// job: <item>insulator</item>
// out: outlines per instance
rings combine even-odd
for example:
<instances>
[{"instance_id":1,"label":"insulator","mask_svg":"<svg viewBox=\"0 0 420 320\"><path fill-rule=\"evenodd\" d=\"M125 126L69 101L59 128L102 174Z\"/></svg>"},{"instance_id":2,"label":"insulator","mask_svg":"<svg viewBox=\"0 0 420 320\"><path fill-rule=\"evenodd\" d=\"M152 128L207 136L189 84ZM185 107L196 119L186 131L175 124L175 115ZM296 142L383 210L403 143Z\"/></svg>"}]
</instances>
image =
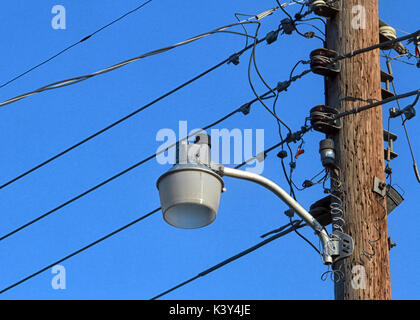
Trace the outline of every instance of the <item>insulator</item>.
<instances>
[{"instance_id":1,"label":"insulator","mask_svg":"<svg viewBox=\"0 0 420 320\"><path fill-rule=\"evenodd\" d=\"M271 44L275 42L278 38L278 33L279 35L278 31L273 31L269 32L266 36L266 40L267 44Z\"/></svg>"},{"instance_id":2,"label":"insulator","mask_svg":"<svg viewBox=\"0 0 420 320\"><path fill-rule=\"evenodd\" d=\"M339 11L338 1L324 0L310 0L309 5L316 14L323 17L330 18L334 17L340 10Z\"/></svg>"},{"instance_id":3,"label":"insulator","mask_svg":"<svg viewBox=\"0 0 420 320\"><path fill-rule=\"evenodd\" d=\"M288 155L287 151L285 150L280 151L277 155L277 157L279 157L281 159L285 159Z\"/></svg>"},{"instance_id":4,"label":"insulator","mask_svg":"<svg viewBox=\"0 0 420 320\"><path fill-rule=\"evenodd\" d=\"M334 115L338 114L338 110L324 105L318 105L310 110L310 119L312 127L317 131L324 133L328 135L337 134L341 128L341 124L339 120L332 120Z\"/></svg>"},{"instance_id":5,"label":"insulator","mask_svg":"<svg viewBox=\"0 0 420 320\"><path fill-rule=\"evenodd\" d=\"M340 71L339 65L338 61L333 60L339 55L336 51L324 48L320 48L311 52L310 57L311 62L310 64L312 72L319 75L328 76L333 76L339 73Z\"/></svg>"},{"instance_id":6,"label":"insulator","mask_svg":"<svg viewBox=\"0 0 420 320\"><path fill-rule=\"evenodd\" d=\"M386 25L379 27L380 38L380 42L383 43L388 41L397 39L397 37L396 30L390 26ZM393 49L394 45L390 45L388 46L382 47L382 49L387 50Z\"/></svg>"},{"instance_id":7,"label":"insulator","mask_svg":"<svg viewBox=\"0 0 420 320\"><path fill-rule=\"evenodd\" d=\"M231 64L238 65L239 65L240 61L240 54L237 53L233 54L233 55L229 57L228 64L233 63Z\"/></svg>"}]
</instances>

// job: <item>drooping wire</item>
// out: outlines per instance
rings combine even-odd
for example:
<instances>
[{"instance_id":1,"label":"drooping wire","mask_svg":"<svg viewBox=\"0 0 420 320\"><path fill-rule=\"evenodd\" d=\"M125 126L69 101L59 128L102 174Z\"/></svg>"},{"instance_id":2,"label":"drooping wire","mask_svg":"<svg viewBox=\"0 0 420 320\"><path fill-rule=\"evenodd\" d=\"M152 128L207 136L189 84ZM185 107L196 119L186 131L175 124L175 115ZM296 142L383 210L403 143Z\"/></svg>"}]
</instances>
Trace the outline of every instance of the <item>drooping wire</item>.
<instances>
[{"instance_id":1,"label":"drooping wire","mask_svg":"<svg viewBox=\"0 0 420 320\"><path fill-rule=\"evenodd\" d=\"M256 245L249 248L237 254L206 270L200 273L194 277L175 286L170 289L165 291L154 297L150 300L156 300L190 283L211 273L249 254L266 245L271 242L284 236L291 232L303 227L301 224L302 221L293 221L292 226L285 230L275 235L274 235L267 239L260 242Z\"/></svg>"},{"instance_id":2,"label":"drooping wire","mask_svg":"<svg viewBox=\"0 0 420 320\"><path fill-rule=\"evenodd\" d=\"M256 15L243 14L241 13L235 13L234 15L238 22L239 22L242 20L238 17L240 16L244 16L251 17ZM249 35L248 31L245 25L241 25L241 26L243 29L246 35ZM249 39L250 38L246 37L245 42L245 47L247 47L249 43Z\"/></svg>"},{"instance_id":3,"label":"drooping wire","mask_svg":"<svg viewBox=\"0 0 420 320\"><path fill-rule=\"evenodd\" d=\"M298 20L301 22L309 22L314 20L318 20L322 22L324 25L324 26L326 25L326 21L323 19L319 17L311 17L313 18L303 19ZM325 36L325 31L324 34Z\"/></svg>"},{"instance_id":4,"label":"drooping wire","mask_svg":"<svg viewBox=\"0 0 420 320\"><path fill-rule=\"evenodd\" d=\"M383 221L387 218L387 212L386 208L383 203L385 200L385 196L376 196L375 198L376 202L380 205L383 210L383 212L382 217L381 217L374 222L373 225L378 234L378 238L373 240L369 239L368 244L370 248L370 252L365 249L364 248L360 254L360 258L363 263L363 257L364 257L369 261L371 261L374 256L376 255L375 244L382 240L383 231L382 233L380 229L379 230L378 224Z\"/></svg>"},{"instance_id":5,"label":"drooping wire","mask_svg":"<svg viewBox=\"0 0 420 320\"><path fill-rule=\"evenodd\" d=\"M15 97L0 103L0 107L13 103L28 97L42 92L60 88L72 85L89 79L93 77L107 73L115 70L125 66L129 64L154 55L161 54L187 44L194 42L203 38L214 34L227 32L235 34L239 34L236 32L232 32L227 30L229 28L245 24L252 24L256 23L260 24L260 21L244 21L239 23L230 24L216 29L193 37L181 42L177 43L173 45L148 52L139 56L129 59L106 68L95 72L90 74L79 76L55 82L44 86L38 89Z\"/></svg>"},{"instance_id":6,"label":"drooping wire","mask_svg":"<svg viewBox=\"0 0 420 320\"><path fill-rule=\"evenodd\" d=\"M159 155L165 152L171 148L176 146L177 143L184 141L210 128L215 126L236 114L236 113L243 112L245 115L244 108L245 107L249 108L253 104L260 100L255 98L229 113L223 117L212 123L206 126L201 129L194 132L175 143L160 151L154 154L147 157L126 169L111 177L71 199L49 211L36 218L16 229L1 237L0 238L0 242L22 230L45 218L63 208L96 190L113 181L142 165L150 161ZM287 141L287 137L286 139L278 144L267 150L265 152L270 152L279 146L283 145ZM271 94L271 92L269 91L259 97L262 99ZM248 163L249 162L244 162L235 168L238 168ZM250 159L254 161L254 158Z\"/></svg>"},{"instance_id":7,"label":"drooping wire","mask_svg":"<svg viewBox=\"0 0 420 320\"><path fill-rule=\"evenodd\" d=\"M23 283L46 271L54 266L59 264L77 255L98 244L115 235L136 224L142 221L156 213L162 209L158 208L120 228L95 241L84 247L62 258L32 274L13 284L1 290L0 295Z\"/></svg>"},{"instance_id":8,"label":"drooping wire","mask_svg":"<svg viewBox=\"0 0 420 320\"><path fill-rule=\"evenodd\" d=\"M52 267L65 261L77 255L119 233L130 227L147 218L158 212L162 208L158 208L116 230L84 247L51 264L47 266L17 282L0 291L0 294L4 293L17 286L22 284L27 281L42 273L46 271ZM264 151L265 156L266 155L277 148L286 141L282 141L277 144L272 146ZM257 155L247 160L240 164L235 167L236 169L240 168L244 166L259 156ZM268 243L276 239L282 235L276 235L276 236L266 240L264 243ZM300 226L297 222L295 226L297 228L303 227L304 225ZM195 132L191 136L195 135L199 132ZM163 150L166 151L167 149Z\"/></svg>"},{"instance_id":9,"label":"drooping wire","mask_svg":"<svg viewBox=\"0 0 420 320\"><path fill-rule=\"evenodd\" d=\"M300 12L297 14L295 19L290 15L284 7L280 5L280 9L287 15L293 25L296 32L301 36L305 38L308 38L304 34L299 31L297 27L299 25L295 22L299 21L305 16L312 12L312 10L310 10L304 14L302 14L305 5L302 5ZM326 41L317 36L314 36L320 39L320 40L324 42ZM279 1L277 0L276 1L279 5Z\"/></svg>"},{"instance_id":10,"label":"drooping wire","mask_svg":"<svg viewBox=\"0 0 420 320\"><path fill-rule=\"evenodd\" d=\"M405 122L402 115L401 116L402 124L405 133L409 148L413 163L413 167L418 181L420 184L420 179L416 161L413 149L408 131ZM394 95L398 96L396 88L394 81L392 78L391 83ZM387 60L387 64L389 69L392 70L391 63L391 61L388 56ZM401 110L401 106L399 100L400 99L396 99L396 102L398 106L398 109ZM417 100L420 95L420 92L417 96ZM389 123L390 119L388 119Z\"/></svg>"},{"instance_id":11,"label":"drooping wire","mask_svg":"<svg viewBox=\"0 0 420 320\"><path fill-rule=\"evenodd\" d=\"M111 177L105 180L91 188L67 201L58 206L51 210L45 213L3 236L0 237L0 241L2 241L22 230L45 218L76 201L122 176L131 171L155 158L157 156L165 152L172 147L173 147L177 144L175 142L174 144L165 149L147 157L126 169ZM200 130L202 131L206 130L218 124L227 119L235 114L241 110L239 108L211 124ZM179 141L185 140L193 136L199 132L195 132L195 133Z\"/></svg>"},{"instance_id":12,"label":"drooping wire","mask_svg":"<svg viewBox=\"0 0 420 320\"><path fill-rule=\"evenodd\" d=\"M0 190L6 187L43 167L55 160L61 157L84 144L109 130L134 116L173 94L185 87L189 85L213 71L224 65L232 59L230 57L220 62L196 76L152 101L116 121L102 129L87 137L82 140L59 153L53 156L32 168L28 170L14 178L0 185ZM253 47L253 45L250 45L245 48L234 54L234 55L238 57ZM266 38L257 40L257 44L263 42Z\"/></svg>"},{"instance_id":13,"label":"drooping wire","mask_svg":"<svg viewBox=\"0 0 420 320\"><path fill-rule=\"evenodd\" d=\"M251 72L253 63L259 77L264 84L271 92L275 94L275 90L268 85L258 68L255 55L256 55L256 43L254 40L254 46L253 46L249 62L248 69L248 81L252 91L258 100L269 113L275 117L277 121L281 123L288 129L288 130L290 134L292 132L289 126L280 119L263 101L260 97L255 88L253 84L252 79ZM257 35L259 31L260 25L258 25L256 31L256 35Z\"/></svg>"},{"instance_id":14,"label":"drooping wire","mask_svg":"<svg viewBox=\"0 0 420 320\"><path fill-rule=\"evenodd\" d=\"M319 32L325 37L325 32L324 32L319 28L313 24L304 22L300 22L295 25L307 25L315 29ZM325 43L325 39L322 38L318 36L314 33L313 32L313 37L314 37L320 40L324 43ZM307 39L309 37L304 34L304 35Z\"/></svg>"},{"instance_id":15,"label":"drooping wire","mask_svg":"<svg viewBox=\"0 0 420 320\"><path fill-rule=\"evenodd\" d=\"M342 54L336 57L331 59L332 62L334 62L345 59L348 59L367 52L378 49L382 49L382 48L391 46L397 43L402 42L406 40L414 39L418 36L420 35L420 30L417 31L411 34L388 41L380 43L367 47L349 52L345 54Z\"/></svg>"},{"instance_id":16,"label":"drooping wire","mask_svg":"<svg viewBox=\"0 0 420 320\"><path fill-rule=\"evenodd\" d=\"M284 176L289 186L289 193L296 201L297 199L295 192L293 188L293 181L291 180L292 170L292 168L290 172L290 178L287 173L286 166L285 168L284 158L281 158L281 164ZM320 254L320 250L307 238L298 231L294 229L294 231L300 238L306 242L319 254ZM280 123L278 124L280 137L283 141L281 129L281 124ZM288 148L292 158L293 158L292 151L289 143L286 144ZM275 111L276 102L275 104L274 102L273 109ZM284 151L284 145L282 145L282 151ZM290 221L292 219L290 215L289 217Z\"/></svg>"},{"instance_id":17,"label":"drooping wire","mask_svg":"<svg viewBox=\"0 0 420 320\"><path fill-rule=\"evenodd\" d=\"M296 195L293 188L292 172L293 172L291 164L290 167L290 178L287 173L284 161L284 158L281 158L281 163L284 176L289 186L290 194L297 201ZM302 239L306 242L320 255L319 249L308 239L295 229L295 233ZM294 72L297 67L301 63L305 62L301 60L293 67L289 77L289 81L292 81ZM280 139L283 140L282 129L282 122L278 121L278 130ZM272 109L273 113L277 115L276 109L278 98L278 92L273 104ZM293 153L289 143L286 143L287 147L288 147L291 158L291 163L292 165L293 159ZM281 147L284 152L284 143ZM293 218L289 217L291 221L291 219Z\"/></svg>"},{"instance_id":18,"label":"drooping wire","mask_svg":"<svg viewBox=\"0 0 420 320\"><path fill-rule=\"evenodd\" d=\"M379 106L395 101L399 99L407 98L412 96L416 96L420 95L420 87L419 89L402 94L395 96L376 102L370 104L365 106L359 107L352 109L336 114L331 117L331 121L337 120L347 116L355 114L378 107Z\"/></svg>"},{"instance_id":19,"label":"drooping wire","mask_svg":"<svg viewBox=\"0 0 420 320\"><path fill-rule=\"evenodd\" d=\"M73 44L62 50L56 54L42 62L13 78L0 85L0 89L15 81L29 73L35 70L53 60L71 49L76 46L86 41L91 38L98 33L109 27L133 13L139 10L151 2L153 0L148 0L135 8L116 19L104 26L87 36L86 36L77 42Z\"/></svg>"}]
</instances>

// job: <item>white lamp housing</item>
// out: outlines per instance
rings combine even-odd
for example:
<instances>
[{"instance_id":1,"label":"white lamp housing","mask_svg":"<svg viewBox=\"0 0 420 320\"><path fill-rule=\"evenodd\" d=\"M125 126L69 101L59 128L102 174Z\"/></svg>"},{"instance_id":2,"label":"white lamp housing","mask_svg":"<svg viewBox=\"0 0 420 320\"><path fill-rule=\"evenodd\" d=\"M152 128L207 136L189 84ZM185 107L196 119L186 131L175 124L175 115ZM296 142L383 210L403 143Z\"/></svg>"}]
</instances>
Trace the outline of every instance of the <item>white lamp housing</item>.
<instances>
[{"instance_id":1,"label":"white lamp housing","mask_svg":"<svg viewBox=\"0 0 420 320\"><path fill-rule=\"evenodd\" d=\"M178 228L191 229L204 227L212 223L216 218L222 190L224 185L222 178L216 173L203 165L191 164L184 165L180 164L174 166L172 169L160 177L157 183L163 214L164 220L171 225Z\"/></svg>"},{"instance_id":2,"label":"white lamp housing","mask_svg":"<svg viewBox=\"0 0 420 320\"><path fill-rule=\"evenodd\" d=\"M178 228L191 229L204 227L212 223L216 218L217 213L224 184L222 177L214 171L210 169L210 137L206 134L198 134L195 143L189 143L185 141L180 142L177 146L177 152L176 163L174 167L160 177L157 182L157 186L159 190L160 197L164 220L171 225Z\"/></svg>"}]
</instances>

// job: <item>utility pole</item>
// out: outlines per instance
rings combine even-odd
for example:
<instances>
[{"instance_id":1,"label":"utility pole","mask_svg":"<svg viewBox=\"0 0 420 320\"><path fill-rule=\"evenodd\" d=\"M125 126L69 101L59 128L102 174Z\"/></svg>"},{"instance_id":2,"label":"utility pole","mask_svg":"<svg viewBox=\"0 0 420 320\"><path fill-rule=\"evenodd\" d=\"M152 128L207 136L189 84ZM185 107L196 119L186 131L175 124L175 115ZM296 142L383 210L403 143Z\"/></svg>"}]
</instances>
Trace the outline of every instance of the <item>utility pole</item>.
<instances>
[{"instance_id":1,"label":"utility pole","mask_svg":"<svg viewBox=\"0 0 420 320\"><path fill-rule=\"evenodd\" d=\"M386 203L383 197L373 191L375 177L385 182L385 170L382 107L377 107L342 119L342 130L334 137L336 146L337 162L341 172L342 195L345 225L343 231L353 237L354 243L353 255L335 264L334 269L343 271L344 279L335 285L335 298L339 300L352 300L391 299L387 219L386 214ZM378 49L340 61L340 73L336 76L326 78L326 105L339 108L340 112L368 104L368 99L381 100L380 53ZM341 10L336 16L328 21L326 29L327 33L327 48L343 54L379 43L379 31L378 0L339 0Z\"/></svg>"}]
</instances>

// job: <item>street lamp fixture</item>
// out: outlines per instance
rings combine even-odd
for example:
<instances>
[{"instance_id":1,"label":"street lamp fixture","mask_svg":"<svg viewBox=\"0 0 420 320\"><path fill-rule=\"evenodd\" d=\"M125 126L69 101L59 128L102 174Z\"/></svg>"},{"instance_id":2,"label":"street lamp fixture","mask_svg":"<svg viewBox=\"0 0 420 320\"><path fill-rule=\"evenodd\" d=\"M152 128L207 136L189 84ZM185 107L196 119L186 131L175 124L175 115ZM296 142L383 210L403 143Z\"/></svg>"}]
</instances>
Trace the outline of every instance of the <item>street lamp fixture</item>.
<instances>
[{"instance_id":1,"label":"street lamp fixture","mask_svg":"<svg viewBox=\"0 0 420 320\"><path fill-rule=\"evenodd\" d=\"M216 218L222 192L225 191L223 177L225 176L254 182L270 190L284 202L312 228L321 240L323 252L323 264L330 265L337 259L348 255L349 249L343 250L343 241L336 235L330 236L324 227L307 211L284 190L274 182L260 175L250 172L226 167L210 161L210 137L205 134L198 134L195 143L184 141L177 144L177 151L176 164L159 178L157 182L164 220L174 227L187 229L200 228L211 224Z\"/></svg>"}]
</instances>

